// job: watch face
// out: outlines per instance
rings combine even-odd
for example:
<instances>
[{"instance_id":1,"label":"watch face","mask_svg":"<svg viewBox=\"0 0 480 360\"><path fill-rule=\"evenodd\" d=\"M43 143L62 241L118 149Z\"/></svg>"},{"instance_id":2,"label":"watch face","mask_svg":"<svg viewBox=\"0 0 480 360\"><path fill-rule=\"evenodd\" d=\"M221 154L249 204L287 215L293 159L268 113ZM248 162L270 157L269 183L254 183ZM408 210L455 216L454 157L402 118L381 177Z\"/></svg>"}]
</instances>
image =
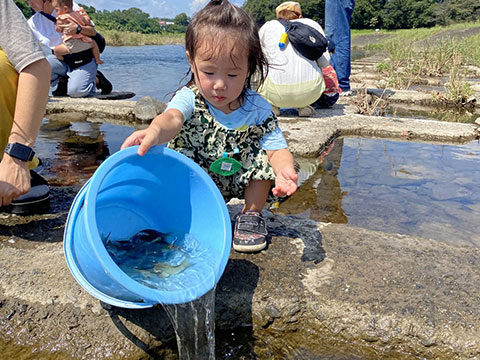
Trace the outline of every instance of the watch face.
<instances>
[{"instance_id":1,"label":"watch face","mask_svg":"<svg viewBox=\"0 0 480 360\"><path fill-rule=\"evenodd\" d=\"M19 143L9 143L4 151L12 157L16 158L23 161L30 161L32 160L34 155L34 151L29 147Z\"/></svg>"}]
</instances>

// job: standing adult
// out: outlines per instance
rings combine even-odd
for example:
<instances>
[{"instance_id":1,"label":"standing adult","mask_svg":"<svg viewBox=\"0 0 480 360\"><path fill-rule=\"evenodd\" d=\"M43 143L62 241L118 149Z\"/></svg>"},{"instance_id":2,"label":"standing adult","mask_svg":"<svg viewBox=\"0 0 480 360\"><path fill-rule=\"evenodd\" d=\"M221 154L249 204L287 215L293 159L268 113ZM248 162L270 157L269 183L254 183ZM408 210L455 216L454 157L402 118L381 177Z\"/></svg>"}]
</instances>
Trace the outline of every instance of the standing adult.
<instances>
[{"instance_id":1,"label":"standing adult","mask_svg":"<svg viewBox=\"0 0 480 360\"><path fill-rule=\"evenodd\" d=\"M332 39L336 45L334 53L331 58L331 62L337 74L339 85L342 90L341 96L348 96L352 95L350 84L351 62L351 42L350 25L355 5L355 0L325 0L325 30L328 38Z\"/></svg>"},{"instance_id":2,"label":"standing adult","mask_svg":"<svg viewBox=\"0 0 480 360\"><path fill-rule=\"evenodd\" d=\"M97 72L97 65L90 50L75 54L75 58L69 58L74 61L60 61L53 53L53 49L62 42L61 34L56 31L55 26L55 20L56 14L52 5L51 0L27 0L28 5L36 12L28 21L34 35L40 42L47 55L47 59L52 67L51 86L58 86L52 95L68 95L72 97L86 97L94 94L98 87L102 94L109 94L112 90L112 85L99 70ZM70 35L77 34L82 34L88 36L96 36L96 31L93 25L87 26L80 26L72 22L70 24L63 26L63 32ZM78 5L74 3L74 10L78 9ZM68 77L68 84L66 80Z\"/></svg>"},{"instance_id":3,"label":"standing adult","mask_svg":"<svg viewBox=\"0 0 480 360\"><path fill-rule=\"evenodd\" d=\"M0 0L0 160L0 211L27 212L34 207L46 204L49 196L49 190L46 181L30 169L38 165L38 160L34 156L33 147L44 115L49 89L49 83L51 68L45 57L38 42L33 35L23 15L16 5L12 0Z\"/></svg>"},{"instance_id":4,"label":"standing adult","mask_svg":"<svg viewBox=\"0 0 480 360\"><path fill-rule=\"evenodd\" d=\"M297 108L299 116L312 116L316 110L311 106L321 95L325 88L325 84L321 67L328 66L330 57L327 50L318 60L311 60L305 57L299 52L287 41L286 46L279 48L279 41L286 27L277 20L272 20L267 22L260 28L259 32L262 48L269 62L268 74L263 84L257 91L273 106L273 110L276 115L280 114L280 108ZM305 24L315 29L323 35L323 30L319 24L311 19L303 18L299 2L287 1L276 7L276 18Z\"/></svg>"}]
</instances>

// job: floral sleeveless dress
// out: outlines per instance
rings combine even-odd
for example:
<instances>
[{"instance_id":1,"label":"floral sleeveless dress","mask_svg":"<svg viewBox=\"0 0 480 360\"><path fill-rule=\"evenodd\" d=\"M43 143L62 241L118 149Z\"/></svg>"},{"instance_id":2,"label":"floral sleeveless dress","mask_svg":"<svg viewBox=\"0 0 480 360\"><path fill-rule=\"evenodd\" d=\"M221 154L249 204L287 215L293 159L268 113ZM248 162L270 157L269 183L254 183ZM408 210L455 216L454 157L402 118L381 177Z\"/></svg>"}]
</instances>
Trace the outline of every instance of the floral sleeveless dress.
<instances>
[{"instance_id":1,"label":"floral sleeveless dress","mask_svg":"<svg viewBox=\"0 0 480 360\"><path fill-rule=\"evenodd\" d=\"M191 87L195 94L195 106L192 117L185 121L182 128L175 138L169 142L168 147L177 151L192 159L208 173L218 187L226 202L235 197L243 199L245 189L248 185L250 180L269 180L274 181L275 175L267 157L266 151L261 148L259 140L266 134L274 130L279 125L276 116L272 114L260 125L247 127L243 130L231 130L218 123L210 113L203 97L196 87ZM220 175L209 170L212 163L221 157L224 151L242 164L241 169L232 175L226 176ZM268 202L278 199L270 192ZM235 148L239 149L238 153L234 154Z\"/></svg>"}]
</instances>

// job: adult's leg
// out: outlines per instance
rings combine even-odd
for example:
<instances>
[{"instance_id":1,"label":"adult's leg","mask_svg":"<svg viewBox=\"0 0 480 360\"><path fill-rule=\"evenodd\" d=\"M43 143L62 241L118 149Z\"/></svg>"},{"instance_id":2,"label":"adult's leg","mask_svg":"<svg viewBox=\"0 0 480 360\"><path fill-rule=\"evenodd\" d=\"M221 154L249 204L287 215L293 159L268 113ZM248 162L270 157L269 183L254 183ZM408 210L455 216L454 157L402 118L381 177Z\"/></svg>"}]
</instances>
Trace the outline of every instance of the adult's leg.
<instances>
[{"instance_id":1,"label":"adult's leg","mask_svg":"<svg viewBox=\"0 0 480 360\"><path fill-rule=\"evenodd\" d=\"M67 73L69 77L68 88L68 93L70 97L86 97L91 95L95 93L96 89L95 81L97 70L97 65L93 58L89 63L79 67Z\"/></svg>"},{"instance_id":2,"label":"adult's leg","mask_svg":"<svg viewBox=\"0 0 480 360\"><path fill-rule=\"evenodd\" d=\"M326 0L325 5L325 27L326 35L332 38L336 46L335 48L335 52L331 57L331 62L335 69L338 78L339 84L343 91L350 91L350 77L351 67L350 63L351 59L351 45L350 24L355 4L355 0Z\"/></svg>"},{"instance_id":3,"label":"adult's leg","mask_svg":"<svg viewBox=\"0 0 480 360\"><path fill-rule=\"evenodd\" d=\"M52 68L52 73L51 77L50 86L52 87L56 86L60 78L65 78L67 77L68 67L65 62L60 61L55 55L51 55L47 57L47 60L50 64Z\"/></svg>"}]
</instances>

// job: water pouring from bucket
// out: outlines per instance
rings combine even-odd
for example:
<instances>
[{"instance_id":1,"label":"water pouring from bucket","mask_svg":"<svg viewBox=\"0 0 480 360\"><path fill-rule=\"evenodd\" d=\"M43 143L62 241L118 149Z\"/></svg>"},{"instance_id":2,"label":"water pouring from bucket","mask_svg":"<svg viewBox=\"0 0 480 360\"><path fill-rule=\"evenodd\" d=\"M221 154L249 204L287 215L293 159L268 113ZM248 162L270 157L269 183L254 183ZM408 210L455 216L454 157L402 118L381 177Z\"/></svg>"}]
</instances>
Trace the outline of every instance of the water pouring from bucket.
<instances>
[{"instance_id":1,"label":"water pouring from bucket","mask_svg":"<svg viewBox=\"0 0 480 360\"><path fill-rule=\"evenodd\" d=\"M231 248L231 227L230 218L223 198L215 184L204 170L184 155L164 147L158 146L153 148L144 156L137 156L137 147L130 147L114 154L103 163L76 196L68 216L64 236L64 250L68 266L74 277L85 290L103 302L125 308L144 308L159 304L177 304L186 303L199 298L215 287L225 268Z\"/></svg>"}]
</instances>

